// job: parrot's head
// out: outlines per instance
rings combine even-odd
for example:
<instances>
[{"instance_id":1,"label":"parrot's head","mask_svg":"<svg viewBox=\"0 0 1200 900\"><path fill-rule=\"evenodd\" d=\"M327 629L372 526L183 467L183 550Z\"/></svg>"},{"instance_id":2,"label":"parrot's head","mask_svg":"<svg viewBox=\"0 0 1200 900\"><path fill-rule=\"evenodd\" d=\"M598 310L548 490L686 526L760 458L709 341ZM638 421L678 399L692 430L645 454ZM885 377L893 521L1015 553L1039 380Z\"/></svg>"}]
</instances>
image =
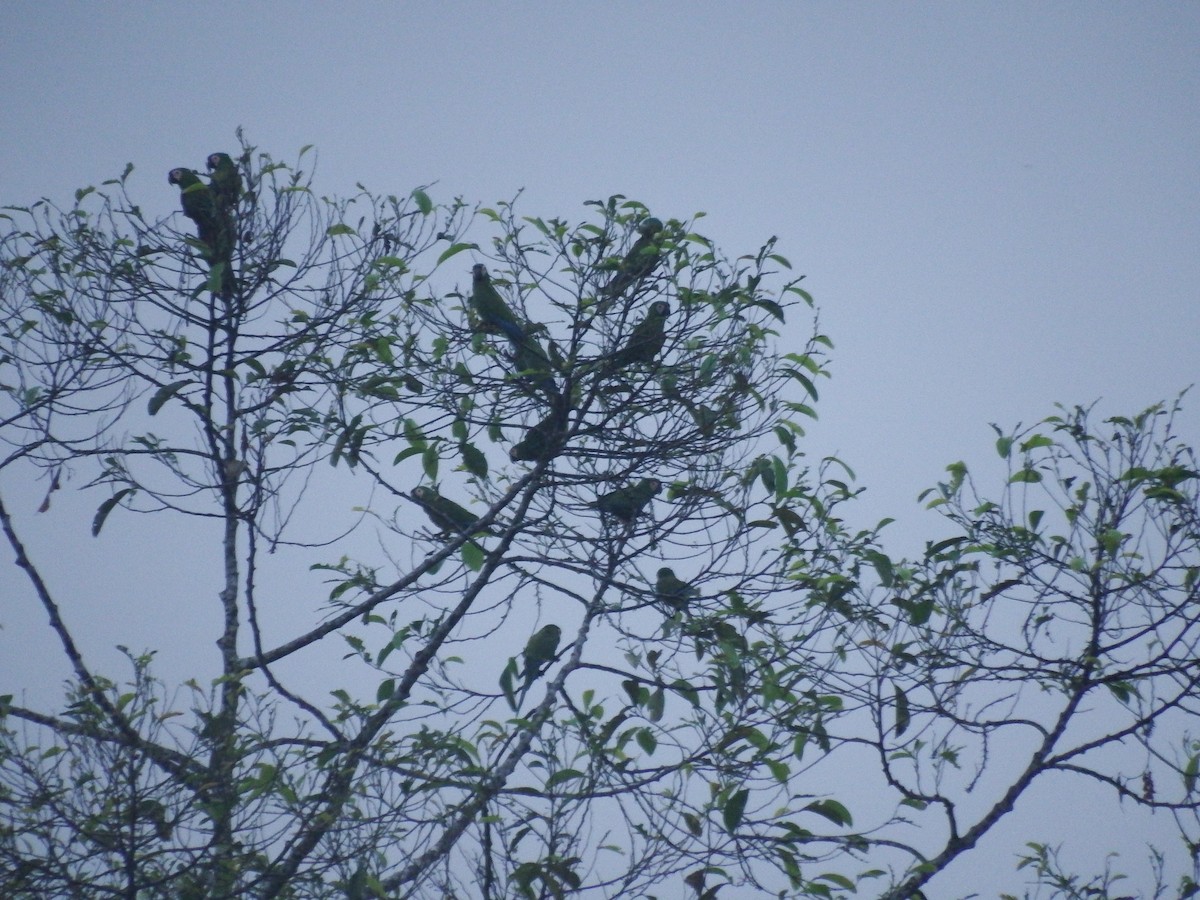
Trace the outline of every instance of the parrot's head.
<instances>
[{"instance_id":1,"label":"parrot's head","mask_svg":"<svg viewBox=\"0 0 1200 900\"><path fill-rule=\"evenodd\" d=\"M226 153L212 153L207 158L206 163L208 170L213 171L224 162L227 161L232 165L232 158Z\"/></svg>"},{"instance_id":2,"label":"parrot's head","mask_svg":"<svg viewBox=\"0 0 1200 900\"><path fill-rule=\"evenodd\" d=\"M175 168L169 171L168 181L170 185L181 185L185 177L189 170L182 168Z\"/></svg>"},{"instance_id":3,"label":"parrot's head","mask_svg":"<svg viewBox=\"0 0 1200 900\"><path fill-rule=\"evenodd\" d=\"M639 225L638 230L639 234L646 236L651 236L663 230L664 226L660 219L652 217L646 219Z\"/></svg>"},{"instance_id":4,"label":"parrot's head","mask_svg":"<svg viewBox=\"0 0 1200 900\"><path fill-rule=\"evenodd\" d=\"M651 314L660 318L664 318L668 316L670 312L669 304L666 301L660 300L654 302L651 307Z\"/></svg>"}]
</instances>

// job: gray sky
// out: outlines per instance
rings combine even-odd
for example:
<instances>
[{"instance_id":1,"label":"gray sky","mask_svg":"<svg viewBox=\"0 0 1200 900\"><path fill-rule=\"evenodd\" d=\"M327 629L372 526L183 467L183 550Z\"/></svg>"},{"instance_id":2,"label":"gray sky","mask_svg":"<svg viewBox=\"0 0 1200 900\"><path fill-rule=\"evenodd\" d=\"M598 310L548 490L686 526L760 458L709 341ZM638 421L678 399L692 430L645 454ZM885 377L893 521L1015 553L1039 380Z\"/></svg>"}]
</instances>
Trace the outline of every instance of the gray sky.
<instances>
[{"instance_id":1,"label":"gray sky","mask_svg":"<svg viewBox=\"0 0 1200 900\"><path fill-rule=\"evenodd\" d=\"M7 139L0 148L0 194L8 203L44 195L58 198L136 163L141 195L170 211L178 200L162 174L179 163L200 166L208 148L228 146L239 123L259 147L285 159L310 142L320 150L319 188L342 193L359 181L374 190L405 193L418 183L441 182L435 193L494 203L523 189L529 214L578 216L581 202L623 192L670 216L706 211L708 232L728 251L749 252L774 233L821 306L821 327L835 340L834 379L823 389L814 440L855 467L880 513L902 518L950 460L982 461L991 454L989 420L1005 426L1051 414L1053 404L1102 400L1110 413L1127 413L1174 394L1197 378L1200 323L1200 9L1194 4L767 4L468 4L208 5L204 18L177 4L101 5L7 3L0 48L1 108ZM1191 408L1188 423L1200 433L1200 412Z\"/></svg>"},{"instance_id":2,"label":"gray sky","mask_svg":"<svg viewBox=\"0 0 1200 900\"><path fill-rule=\"evenodd\" d=\"M682 4L96 4L8 2L0 35L0 204L57 199L137 165L133 188L152 216L174 210L179 200L164 173L233 145L238 124L259 148L287 160L305 143L319 148L318 190L342 194L359 181L374 191L399 193L436 180L435 198L495 202L524 189L525 214L581 218L583 201L620 193L642 200L662 218L707 212L701 228L730 253L751 252L773 234L820 305L821 329L834 340L833 381L823 383L810 452L840 454L868 488L863 523L891 515L894 550L911 554L943 532L914 502L952 460L993 469L991 421L1006 427L1054 413L1053 403L1101 402L1105 414L1132 413L1177 393L1200 374L1200 4L1183 4ZM1181 426L1200 444L1200 397L1192 396ZM0 644L0 682L15 677ZM35 490L18 512L28 517L42 496ZM84 568L95 546L70 554ZM0 643L20 638L8 618Z\"/></svg>"}]
</instances>

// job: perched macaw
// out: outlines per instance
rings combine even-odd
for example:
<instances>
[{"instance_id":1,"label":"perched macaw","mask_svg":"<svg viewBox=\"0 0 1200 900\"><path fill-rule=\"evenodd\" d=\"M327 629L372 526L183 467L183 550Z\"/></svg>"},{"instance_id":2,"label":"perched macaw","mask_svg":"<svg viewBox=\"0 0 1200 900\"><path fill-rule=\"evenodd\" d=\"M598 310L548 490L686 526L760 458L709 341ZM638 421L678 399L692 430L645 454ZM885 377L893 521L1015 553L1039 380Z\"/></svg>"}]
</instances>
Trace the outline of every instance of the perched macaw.
<instances>
[{"instance_id":1,"label":"perched macaw","mask_svg":"<svg viewBox=\"0 0 1200 900\"><path fill-rule=\"evenodd\" d=\"M544 672L549 665L555 658L561 638L561 628L555 624L549 624L540 629L531 636L523 652L523 660L524 666L521 676L527 684Z\"/></svg>"},{"instance_id":2,"label":"perched macaw","mask_svg":"<svg viewBox=\"0 0 1200 900\"><path fill-rule=\"evenodd\" d=\"M646 506L662 489L662 483L656 478L645 478L638 482L599 496L593 505L603 514L607 514L626 523L631 523L639 517Z\"/></svg>"},{"instance_id":3,"label":"perched macaw","mask_svg":"<svg viewBox=\"0 0 1200 900\"><path fill-rule=\"evenodd\" d=\"M420 485L412 491L410 496L424 510L431 521L444 532L468 533L477 530L478 517L457 503L442 496L434 489ZM492 534L491 529L483 529L483 533Z\"/></svg>"},{"instance_id":4,"label":"perched macaw","mask_svg":"<svg viewBox=\"0 0 1200 900\"><path fill-rule=\"evenodd\" d=\"M511 309L493 286L486 268L483 264L474 264L472 271L472 292L468 302L486 331L502 333L509 338L515 348L521 347L526 339L525 330Z\"/></svg>"},{"instance_id":5,"label":"perched macaw","mask_svg":"<svg viewBox=\"0 0 1200 900\"><path fill-rule=\"evenodd\" d=\"M652 273L662 259L659 244L659 234L663 231L664 225L659 219L651 217L643 221L638 228L640 236L624 257L617 273L603 290L604 296L611 299L621 294L629 287Z\"/></svg>"},{"instance_id":6,"label":"perched macaw","mask_svg":"<svg viewBox=\"0 0 1200 900\"><path fill-rule=\"evenodd\" d=\"M665 321L670 312L669 304L665 301L659 300L652 303L646 316L636 325L624 346L613 355L613 363L619 368L638 363L652 363L663 347L665 340Z\"/></svg>"},{"instance_id":7,"label":"perched macaw","mask_svg":"<svg viewBox=\"0 0 1200 900\"><path fill-rule=\"evenodd\" d=\"M221 229L215 200L211 189L200 180L196 172L190 169L180 167L170 170L168 180L170 184L178 186L181 192L181 204L184 214L196 224L198 239L208 247L210 262L220 258L219 248Z\"/></svg>"},{"instance_id":8,"label":"perched macaw","mask_svg":"<svg viewBox=\"0 0 1200 900\"><path fill-rule=\"evenodd\" d=\"M219 210L223 212L229 212L234 208L242 192L242 180L237 167L228 153L211 153L207 158L206 165L210 173L210 181L213 194Z\"/></svg>"},{"instance_id":9,"label":"perched macaw","mask_svg":"<svg viewBox=\"0 0 1200 900\"><path fill-rule=\"evenodd\" d=\"M510 449L510 461L540 461L558 450L564 435L562 418L557 410L527 430L521 440Z\"/></svg>"},{"instance_id":10,"label":"perched macaw","mask_svg":"<svg viewBox=\"0 0 1200 900\"><path fill-rule=\"evenodd\" d=\"M658 570L655 586L655 591L657 599L676 611L681 612L685 611L690 600L699 596L699 591L689 584L679 579L670 567L662 567Z\"/></svg>"}]
</instances>

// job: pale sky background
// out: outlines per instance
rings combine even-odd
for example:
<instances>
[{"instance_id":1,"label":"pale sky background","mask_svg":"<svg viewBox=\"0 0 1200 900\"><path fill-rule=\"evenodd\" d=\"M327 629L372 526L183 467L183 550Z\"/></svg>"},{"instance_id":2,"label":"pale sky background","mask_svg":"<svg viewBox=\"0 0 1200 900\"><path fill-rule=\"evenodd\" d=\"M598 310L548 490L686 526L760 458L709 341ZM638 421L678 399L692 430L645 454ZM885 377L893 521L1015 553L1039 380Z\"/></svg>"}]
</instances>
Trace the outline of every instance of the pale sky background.
<instances>
[{"instance_id":1,"label":"pale sky background","mask_svg":"<svg viewBox=\"0 0 1200 900\"><path fill-rule=\"evenodd\" d=\"M824 382L808 450L841 455L868 489L859 511L863 525L890 515L893 552L913 554L943 531L914 501L955 459L994 472L992 421L1006 427L1100 398L1103 414L1131 414L1176 394L1200 376L1200 3L648 4L110 4L7 2L0 40L0 204L28 203L43 195L67 204L74 188L119 175L127 161L136 163L131 187L151 218L178 208L166 171L234 146L238 124L257 147L287 161L306 143L318 148L317 191L349 194L357 181L377 192L402 194L435 180L434 197L494 203L524 189L524 214L582 219L583 201L620 193L644 201L661 219L707 212L699 227L730 254L752 252L773 234L819 304L821 330L834 340L833 380ZM85 529L39 533L31 518L45 487L25 492L6 480L0 484L36 549L63 557L61 576L96 576L105 563ZM44 627L37 611L27 620L0 600L0 692L33 685L27 641ZM1019 885L1009 854L1034 836L1014 827L990 859L1010 890ZM1200 394L1192 394L1180 428L1200 445ZM120 641L119 618L96 626L97 649ZM0 568L0 597L15 591L15 573ZM960 887L996 893L964 873ZM809 324L796 316L797 343Z\"/></svg>"}]
</instances>

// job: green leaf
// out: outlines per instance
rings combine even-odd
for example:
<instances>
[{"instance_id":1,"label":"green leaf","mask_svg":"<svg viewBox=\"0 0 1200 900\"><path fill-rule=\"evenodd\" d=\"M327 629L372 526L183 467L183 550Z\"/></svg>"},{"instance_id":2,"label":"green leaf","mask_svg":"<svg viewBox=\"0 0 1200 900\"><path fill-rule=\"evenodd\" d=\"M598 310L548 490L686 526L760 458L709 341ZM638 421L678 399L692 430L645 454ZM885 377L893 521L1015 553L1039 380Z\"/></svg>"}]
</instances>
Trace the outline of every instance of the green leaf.
<instances>
[{"instance_id":1,"label":"green leaf","mask_svg":"<svg viewBox=\"0 0 1200 900\"><path fill-rule=\"evenodd\" d=\"M361 414L355 416L339 435L333 446L330 457L330 464L335 467L341 458L345 458L347 462L352 468L357 464L359 451L367 430L361 426Z\"/></svg>"},{"instance_id":2,"label":"green leaf","mask_svg":"<svg viewBox=\"0 0 1200 900\"><path fill-rule=\"evenodd\" d=\"M464 443L459 446L464 466L470 474L485 480L488 474L488 465L486 456L473 445L469 443Z\"/></svg>"},{"instance_id":3,"label":"green leaf","mask_svg":"<svg viewBox=\"0 0 1200 900\"><path fill-rule=\"evenodd\" d=\"M1139 696L1136 686L1132 683L1127 681L1113 681L1106 684L1111 693L1123 704L1127 704L1134 698Z\"/></svg>"},{"instance_id":4,"label":"green leaf","mask_svg":"<svg viewBox=\"0 0 1200 900\"><path fill-rule=\"evenodd\" d=\"M339 223L328 228L326 232L326 236L352 235L356 233L353 228L343 223Z\"/></svg>"},{"instance_id":5,"label":"green leaf","mask_svg":"<svg viewBox=\"0 0 1200 900\"><path fill-rule=\"evenodd\" d=\"M469 570L476 572L481 570L484 563L485 555L482 549L473 541L468 541L462 545L462 556L464 563Z\"/></svg>"},{"instance_id":6,"label":"green leaf","mask_svg":"<svg viewBox=\"0 0 1200 900\"><path fill-rule=\"evenodd\" d=\"M99 507L94 517L91 532L93 536L98 536L108 516L111 512L121 501L125 497L133 493L134 488L125 488L120 490L111 497L105 500Z\"/></svg>"},{"instance_id":7,"label":"green leaf","mask_svg":"<svg viewBox=\"0 0 1200 900\"><path fill-rule=\"evenodd\" d=\"M785 369L785 373L801 383L809 395L815 400L819 399L818 393L812 380L802 373L794 369Z\"/></svg>"},{"instance_id":8,"label":"green leaf","mask_svg":"<svg viewBox=\"0 0 1200 900\"><path fill-rule=\"evenodd\" d=\"M159 388L149 400L147 409L150 416L154 416L168 399L173 396L182 388L190 383L190 380L180 380Z\"/></svg>"},{"instance_id":9,"label":"green leaf","mask_svg":"<svg viewBox=\"0 0 1200 900\"><path fill-rule=\"evenodd\" d=\"M381 337L371 342L369 346L381 363L390 366L395 366L395 357L392 348L392 343L390 339Z\"/></svg>"},{"instance_id":10,"label":"green leaf","mask_svg":"<svg viewBox=\"0 0 1200 900\"><path fill-rule=\"evenodd\" d=\"M393 640L389 640L381 649L378 654L376 660L377 665L382 666L386 659L397 646L396 640L394 636Z\"/></svg>"},{"instance_id":11,"label":"green leaf","mask_svg":"<svg viewBox=\"0 0 1200 900\"><path fill-rule=\"evenodd\" d=\"M828 881L854 894L856 886L854 882L848 878L842 875L834 873L825 873L817 876L814 880L821 880Z\"/></svg>"},{"instance_id":12,"label":"green leaf","mask_svg":"<svg viewBox=\"0 0 1200 900\"><path fill-rule=\"evenodd\" d=\"M785 322L785 317L783 308L776 302L767 298L760 298L753 299L753 305L765 310L780 322Z\"/></svg>"},{"instance_id":13,"label":"green leaf","mask_svg":"<svg viewBox=\"0 0 1200 900\"><path fill-rule=\"evenodd\" d=\"M1025 483L1038 483L1043 480L1043 476L1037 471L1031 468L1024 468L1011 476L1008 480L1008 484Z\"/></svg>"},{"instance_id":14,"label":"green leaf","mask_svg":"<svg viewBox=\"0 0 1200 900\"><path fill-rule=\"evenodd\" d=\"M778 456L772 456L772 468L774 487L776 496L781 498L787 490L788 486L787 475L787 469L783 461Z\"/></svg>"},{"instance_id":15,"label":"green leaf","mask_svg":"<svg viewBox=\"0 0 1200 900\"><path fill-rule=\"evenodd\" d=\"M932 614L934 607L934 600L931 596L919 602L913 603L909 609L909 620L912 625L919 627L925 625L929 620Z\"/></svg>"},{"instance_id":16,"label":"green leaf","mask_svg":"<svg viewBox=\"0 0 1200 900\"><path fill-rule=\"evenodd\" d=\"M774 508L775 517L783 526L789 537L793 537L798 533L805 530L805 523L802 517L789 507L780 506Z\"/></svg>"},{"instance_id":17,"label":"green leaf","mask_svg":"<svg viewBox=\"0 0 1200 900\"><path fill-rule=\"evenodd\" d=\"M657 747L657 739L651 730L647 728L642 728L637 730L635 739L643 751L648 755L652 755L655 751Z\"/></svg>"},{"instance_id":18,"label":"green leaf","mask_svg":"<svg viewBox=\"0 0 1200 900\"><path fill-rule=\"evenodd\" d=\"M750 790L743 788L735 793L725 804L722 809L723 822L727 832L734 833L742 821Z\"/></svg>"},{"instance_id":19,"label":"green leaf","mask_svg":"<svg viewBox=\"0 0 1200 900\"><path fill-rule=\"evenodd\" d=\"M814 375L819 375L821 371L820 364L808 354L804 354L788 353L782 359L798 364L807 369Z\"/></svg>"},{"instance_id":20,"label":"green leaf","mask_svg":"<svg viewBox=\"0 0 1200 900\"><path fill-rule=\"evenodd\" d=\"M800 731L793 740L792 753L797 760L801 760L809 738L808 731Z\"/></svg>"},{"instance_id":21,"label":"green leaf","mask_svg":"<svg viewBox=\"0 0 1200 900\"><path fill-rule=\"evenodd\" d=\"M423 215L429 215L433 209L433 204L430 198L423 190L417 189L412 191L411 196L416 203L418 208Z\"/></svg>"},{"instance_id":22,"label":"green leaf","mask_svg":"<svg viewBox=\"0 0 1200 900\"><path fill-rule=\"evenodd\" d=\"M647 694L648 690L640 685L638 681L633 679L627 679L622 681L622 686L630 700L631 703L639 706L643 704L644 698ZM637 654L627 653L626 658L632 666L637 664Z\"/></svg>"},{"instance_id":23,"label":"green leaf","mask_svg":"<svg viewBox=\"0 0 1200 900\"><path fill-rule=\"evenodd\" d=\"M872 564L880 578L881 585L886 588L891 587L894 582L894 570L892 562L889 557L877 550L868 550L864 552L865 558Z\"/></svg>"},{"instance_id":24,"label":"green leaf","mask_svg":"<svg viewBox=\"0 0 1200 900\"><path fill-rule=\"evenodd\" d=\"M1162 486L1154 486L1145 489L1145 496L1150 499L1166 501L1174 503L1186 503L1187 497L1184 493L1173 488Z\"/></svg>"},{"instance_id":25,"label":"green leaf","mask_svg":"<svg viewBox=\"0 0 1200 900\"><path fill-rule=\"evenodd\" d=\"M647 710L650 721L655 722L660 721L663 715L665 706L665 693L663 688L659 687L650 695L647 705Z\"/></svg>"},{"instance_id":26,"label":"green leaf","mask_svg":"<svg viewBox=\"0 0 1200 900\"><path fill-rule=\"evenodd\" d=\"M1111 556L1115 556L1121 545L1125 536L1119 529L1107 529L1097 535L1097 539L1103 549Z\"/></svg>"},{"instance_id":27,"label":"green leaf","mask_svg":"<svg viewBox=\"0 0 1200 900\"><path fill-rule=\"evenodd\" d=\"M206 290L214 294L220 294L222 290L222 284L224 280L224 273L227 263L221 262L211 267L206 283Z\"/></svg>"},{"instance_id":28,"label":"green leaf","mask_svg":"<svg viewBox=\"0 0 1200 900\"><path fill-rule=\"evenodd\" d=\"M676 680L671 686L672 690L677 694L682 697L694 708L700 708L700 694L692 685L685 681L681 680Z\"/></svg>"},{"instance_id":29,"label":"green leaf","mask_svg":"<svg viewBox=\"0 0 1200 900\"><path fill-rule=\"evenodd\" d=\"M844 805L832 799L814 801L804 808L819 815L838 825L847 826L852 825L852 817Z\"/></svg>"},{"instance_id":30,"label":"green leaf","mask_svg":"<svg viewBox=\"0 0 1200 900\"><path fill-rule=\"evenodd\" d=\"M513 685L513 681L517 673L517 666L515 658L510 658L507 665L500 676L499 683L502 690L510 707L516 710L516 699Z\"/></svg>"},{"instance_id":31,"label":"green leaf","mask_svg":"<svg viewBox=\"0 0 1200 900\"><path fill-rule=\"evenodd\" d=\"M422 463L423 469L427 477L431 480L436 480L439 466L439 458L435 446L431 445L426 447L422 454Z\"/></svg>"},{"instance_id":32,"label":"green leaf","mask_svg":"<svg viewBox=\"0 0 1200 900\"><path fill-rule=\"evenodd\" d=\"M551 232L546 223L541 218L525 216L522 217L523 221L533 225L544 235L548 237L551 237Z\"/></svg>"},{"instance_id":33,"label":"green leaf","mask_svg":"<svg viewBox=\"0 0 1200 900\"><path fill-rule=\"evenodd\" d=\"M568 781L581 779L585 777L584 773L578 770L572 769L564 769L554 773L546 780L546 787L553 787Z\"/></svg>"},{"instance_id":34,"label":"green leaf","mask_svg":"<svg viewBox=\"0 0 1200 900\"><path fill-rule=\"evenodd\" d=\"M1054 442L1051 438L1041 435L1033 435L1020 445L1020 449L1024 454L1034 449L1054 446Z\"/></svg>"},{"instance_id":35,"label":"green leaf","mask_svg":"<svg viewBox=\"0 0 1200 900\"><path fill-rule=\"evenodd\" d=\"M449 247L438 257L437 264L439 265L454 256L462 252L469 250L479 250L478 244L473 243L454 243Z\"/></svg>"},{"instance_id":36,"label":"green leaf","mask_svg":"<svg viewBox=\"0 0 1200 900\"><path fill-rule=\"evenodd\" d=\"M1001 436L996 440L996 449L999 456L1004 459L1008 459L1010 457L1013 440L1011 437Z\"/></svg>"},{"instance_id":37,"label":"green leaf","mask_svg":"<svg viewBox=\"0 0 1200 900\"><path fill-rule=\"evenodd\" d=\"M909 703L908 699L905 693L899 685L894 685L894 697L896 708L896 715L895 734L898 738L906 730L910 723L911 719Z\"/></svg>"},{"instance_id":38,"label":"green leaf","mask_svg":"<svg viewBox=\"0 0 1200 900\"><path fill-rule=\"evenodd\" d=\"M1197 778L1200 773L1200 755L1193 754L1189 759L1187 764L1184 769L1184 782L1185 790L1189 796L1195 790Z\"/></svg>"},{"instance_id":39,"label":"green leaf","mask_svg":"<svg viewBox=\"0 0 1200 900\"><path fill-rule=\"evenodd\" d=\"M397 465L405 459L415 455L418 455L424 452L422 449L415 447L409 447L396 454L393 460L393 465Z\"/></svg>"},{"instance_id":40,"label":"green leaf","mask_svg":"<svg viewBox=\"0 0 1200 900\"><path fill-rule=\"evenodd\" d=\"M969 541L969 537L962 536L947 539L928 545L926 551L925 555L927 559L946 558L943 554L947 551Z\"/></svg>"},{"instance_id":41,"label":"green leaf","mask_svg":"<svg viewBox=\"0 0 1200 900\"><path fill-rule=\"evenodd\" d=\"M950 474L951 480L946 489L946 496L953 496L958 493L967 475L967 466L962 460L946 465L946 469Z\"/></svg>"},{"instance_id":42,"label":"green leaf","mask_svg":"<svg viewBox=\"0 0 1200 900\"><path fill-rule=\"evenodd\" d=\"M410 418L406 418L403 427L403 431L406 439L416 448L423 451L427 445L427 440L423 432L418 424Z\"/></svg>"}]
</instances>

